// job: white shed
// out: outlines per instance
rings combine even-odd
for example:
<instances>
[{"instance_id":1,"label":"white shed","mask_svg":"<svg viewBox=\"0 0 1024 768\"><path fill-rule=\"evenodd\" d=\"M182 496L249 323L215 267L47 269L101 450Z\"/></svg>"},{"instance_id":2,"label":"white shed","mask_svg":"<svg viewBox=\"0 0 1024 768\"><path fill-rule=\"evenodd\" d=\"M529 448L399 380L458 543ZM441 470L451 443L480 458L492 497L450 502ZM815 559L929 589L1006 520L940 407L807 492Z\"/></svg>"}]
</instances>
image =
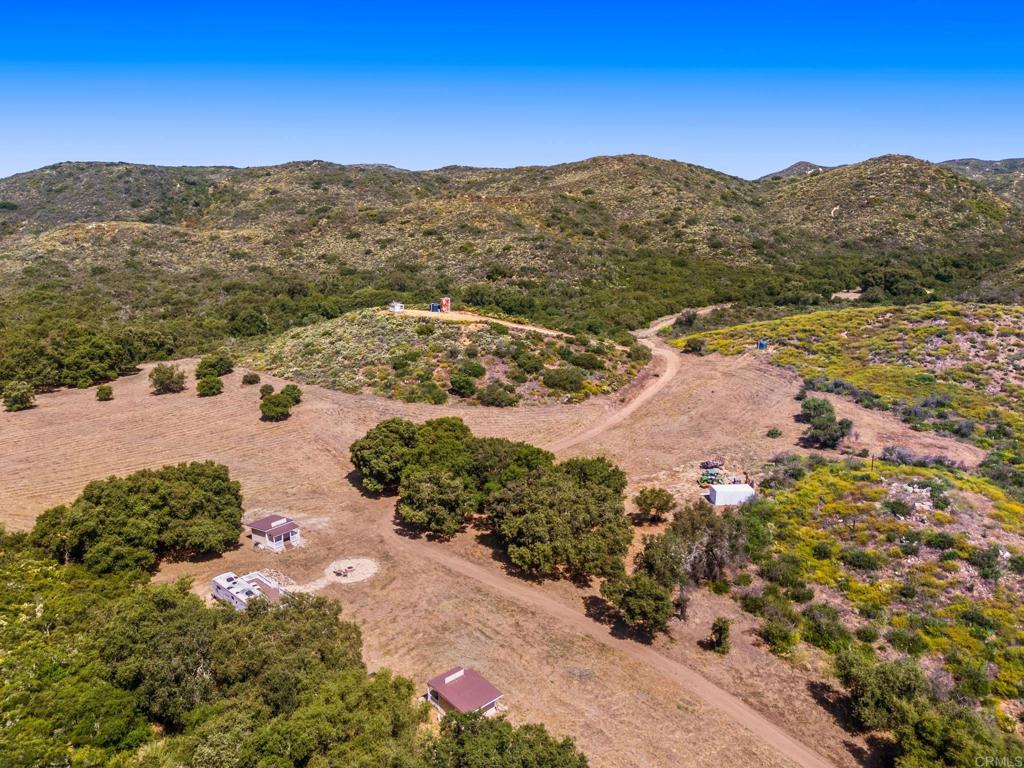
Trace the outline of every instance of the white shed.
<instances>
[{"instance_id":1,"label":"white shed","mask_svg":"<svg viewBox=\"0 0 1024 768\"><path fill-rule=\"evenodd\" d=\"M731 484L716 484L710 486L709 495L709 502L715 506L738 505L743 503L754 497L755 491L753 487L748 484L735 483Z\"/></svg>"},{"instance_id":2,"label":"white shed","mask_svg":"<svg viewBox=\"0 0 1024 768\"><path fill-rule=\"evenodd\" d=\"M396 313L400 313L404 311L405 307L404 303L397 301L391 301L388 306L388 309L392 312Z\"/></svg>"}]
</instances>

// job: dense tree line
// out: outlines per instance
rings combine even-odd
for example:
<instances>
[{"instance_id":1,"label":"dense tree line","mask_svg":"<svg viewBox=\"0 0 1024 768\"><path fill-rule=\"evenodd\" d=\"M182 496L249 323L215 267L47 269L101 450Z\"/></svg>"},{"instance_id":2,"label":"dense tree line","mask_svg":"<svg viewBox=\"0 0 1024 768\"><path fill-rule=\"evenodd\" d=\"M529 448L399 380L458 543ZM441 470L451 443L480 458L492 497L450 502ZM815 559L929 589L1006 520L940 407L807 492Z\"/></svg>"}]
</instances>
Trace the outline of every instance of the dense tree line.
<instances>
[{"instance_id":1,"label":"dense tree line","mask_svg":"<svg viewBox=\"0 0 1024 768\"><path fill-rule=\"evenodd\" d=\"M122 768L303 768L332 765L405 768L585 768L587 762L569 739L556 740L541 726L513 727L502 719L451 715L436 736L423 731L430 707L416 700L414 683L383 670L369 676L362 661L360 628L339 618L340 605L326 598L299 594L275 606L257 599L242 613L224 605L208 606L190 591L188 582L151 586L143 569L169 550L216 551L237 539L240 513L238 489L222 467L205 462L91 483L74 504L46 512L30 534L0 535L0 766L35 768L42 765L108 766Z\"/></svg>"},{"instance_id":2,"label":"dense tree line","mask_svg":"<svg viewBox=\"0 0 1024 768\"><path fill-rule=\"evenodd\" d=\"M126 477L90 482L75 502L47 510L38 518L31 535L32 542L60 561L81 563L98 573L149 568L166 553L201 554L219 553L236 544L241 529L242 501L239 484L231 480L226 467L210 462L170 465L160 470L143 470Z\"/></svg>"},{"instance_id":3,"label":"dense tree line","mask_svg":"<svg viewBox=\"0 0 1024 768\"><path fill-rule=\"evenodd\" d=\"M448 417L417 424L401 419L384 420L351 446L351 455L365 488L375 493L398 493L397 515L405 524L440 537L452 537L478 515L480 523L494 531L512 562L526 573L542 576L564 574L574 578L618 575L632 534L624 513L623 493L626 483L625 473L605 459L577 458L556 464L551 454L530 445L501 439L475 437L460 419Z\"/></svg>"},{"instance_id":4,"label":"dense tree line","mask_svg":"<svg viewBox=\"0 0 1024 768\"><path fill-rule=\"evenodd\" d=\"M368 676L362 661L359 627L339 618L339 605L322 597L299 595L276 607L257 600L244 614L223 606L209 607L188 591L188 584L145 585L138 572L100 575L76 564L61 565L33 547L25 535L0 537L0 644L4 649L4 674L0 676L0 764L14 768L36 768L41 765L106 765L128 768L305 768L312 765L397 766L404 768L457 768L486 765L513 768L584 768L586 761L569 740L555 740L540 725L514 728L505 721L470 716L449 718L438 736L423 736L421 726L429 714L426 705L416 702L414 683L383 670Z\"/></svg>"},{"instance_id":5,"label":"dense tree line","mask_svg":"<svg viewBox=\"0 0 1024 768\"><path fill-rule=\"evenodd\" d=\"M179 273L131 258L123 265L101 265L93 274L71 273L62 268L33 267L7 281L0 309L0 386L10 381L26 381L38 390L92 386L133 370L140 362L188 356L214 349L230 339L276 333L364 307L382 306L392 299L423 303L447 294L460 304L522 316L549 327L611 336L682 308L725 302L754 307L802 307L827 302L832 291L863 285L867 301L886 303L910 303L949 297L966 287L976 289L980 275L1016 257L997 243L982 251L914 254L887 248L885 244L805 243L782 240L758 247L769 261L744 265L722 257L704 258L680 250L609 248L600 254L604 266L593 274L458 280L440 270L408 265L388 270L361 270L340 264L313 279L296 271L264 266L241 278L211 270Z\"/></svg>"}]
</instances>

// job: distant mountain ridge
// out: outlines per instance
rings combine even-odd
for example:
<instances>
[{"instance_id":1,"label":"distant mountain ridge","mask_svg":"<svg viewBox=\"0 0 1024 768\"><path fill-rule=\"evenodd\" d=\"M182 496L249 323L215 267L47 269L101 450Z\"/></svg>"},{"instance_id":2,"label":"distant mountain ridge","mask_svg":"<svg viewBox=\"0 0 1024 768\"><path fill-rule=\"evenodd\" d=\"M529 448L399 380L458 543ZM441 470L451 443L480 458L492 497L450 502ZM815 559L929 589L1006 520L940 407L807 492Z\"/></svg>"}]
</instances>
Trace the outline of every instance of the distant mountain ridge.
<instances>
[{"instance_id":1,"label":"distant mountain ridge","mask_svg":"<svg viewBox=\"0 0 1024 768\"><path fill-rule=\"evenodd\" d=\"M759 181L785 179L807 175L813 173L831 169L832 167L821 165L807 161L798 161L784 169L768 174L757 179Z\"/></svg>"},{"instance_id":2,"label":"distant mountain ridge","mask_svg":"<svg viewBox=\"0 0 1024 768\"><path fill-rule=\"evenodd\" d=\"M962 159L945 161L941 164L969 178L1019 206L1024 207L1024 157L990 161L975 159Z\"/></svg>"}]
</instances>

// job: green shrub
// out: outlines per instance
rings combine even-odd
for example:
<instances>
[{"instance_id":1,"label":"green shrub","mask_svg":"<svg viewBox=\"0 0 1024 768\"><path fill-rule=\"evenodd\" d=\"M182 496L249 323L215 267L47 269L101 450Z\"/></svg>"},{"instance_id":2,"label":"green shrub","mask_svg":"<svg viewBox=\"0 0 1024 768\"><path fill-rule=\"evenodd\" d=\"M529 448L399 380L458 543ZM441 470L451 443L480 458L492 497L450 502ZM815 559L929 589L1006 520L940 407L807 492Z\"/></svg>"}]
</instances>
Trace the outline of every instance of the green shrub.
<instances>
[{"instance_id":1,"label":"green shrub","mask_svg":"<svg viewBox=\"0 0 1024 768\"><path fill-rule=\"evenodd\" d=\"M766 436L773 439L780 438L783 434L781 430L777 428L773 427L767 431Z\"/></svg>"},{"instance_id":2,"label":"green shrub","mask_svg":"<svg viewBox=\"0 0 1024 768\"><path fill-rule=\"evenodd\" d=\"M298 405L301 401L302 397L302 391L296 384L287 384L280 390L280 394L288 398L292 406Z\"/></svg>"},{"instance_id":3,"label":"green shrub","mask_svg":"<svg viewBox=\"0 0 1024 768\"><path fill-rule=\"evenodd\" d=\"M450 380L450 390L453 394L466 398L474 396L477 390L475 380L470 376L463 373L456 372L451 375Z\"/></svg>"},{"instance_id":4,"label":"green shrub","mask_svg":"<svg viewBox=\"0 0 1024 768\"><path fill-rule=\"evenodd\" d=\"M886 639L892 647L910 655L917 656L928 650L928 643L916 630L900 628L895 628L886 633Z\"/></svg>"},{"instance_id":5,"label":"green shrub","mask_svg":"<svg viewBox=\"0 0 1024 768\"><path fill-rule=\"evenodd\" d=\"M832 558L834 551L833 545L829 542L823 541L815 543L812 549L812 554L816 559L823 560L827 560Z\"/></svg>"},{"instance_id":6,"label":"green shrub","mask_svg":"<svg viewBox=\"0 0 1024 768\"><path fill-rule=\"evenodd\" d=\"M203 357L197 365L195 371L195 377L198 379L206 378L211 376L218 377L231 373L233 370L233 361L226 353L215 353Z\"/></svg>"},{"instance_id":7,"label":"green shrub","mask_svg":"<svg viewBox=\"0 0 1024 768\"><path fill-rule=\"evenodd\" d=\"M700 355L704 353L707 344L705 339L701 337L690 337L686 339L683 348L687 353Z\"/></svg>"},{"instance_id":8,"label":"green shrub","mask_svg":"<svg viewBox=\"0 0 1024 768\"><path fill-rule=\"evenodd\" d=\"M486 371L485 366L476 360L468 359L463 361L460 367L460 371L461 373L474 379L480 379L485 375Z\"/></svg>"},{"instance_id":9,"label":"green shrub","mask_svg":"<svg viewBox=\"0 0 1024 768\"><path fill-rule=\"evenodd\" d=\"M813 599L815 594L813 589L805 583L802 582L786 590L786 596L793 601L797 603L806 603Z\"/></svg>"},{"instance_id":10,"label":"green shrub","mask_svg":"<svg viewBox=\"0 0 1024 768\"><path fill-rule=\"evenodd\" d=\"M223 390L223 383L221 379L216 376L205 376L198 381L197 386L198 395L201 397L207 397L221 394Z\"/></svg>"},{"instance_id":11,"label":"green shrub","mask_svg":"<svg viewBox=\"0 0 1024 768\"><path fill-rule=\"evenodd\" d=\"M773 617L767 621L759 630L759 635L766 643L773 653L782 656L788 655L794 651L799 640L799 636L793 624L783 618Z\"/></svg>"},{"instance_id":12,"label":"green shrub","mask_svg":"<svg viewBox=\"0 0 1024 768\"><path fill-rule=\"evenodd\" d=\"M843 625L835 608L828 605L819 603L810 605L805 608L802 615L804 619L803 638L808 642L833 654L849 646L851 641L851 636L849 632Z\"/></svg>"},{"instance_id":13,"label":"green shrub","mask_svg":"<svg viewBox=\"0 0 1024 768\"><path fill-rule=\"evenodd\" d=\"M112 386L108 384L103 384L98 387L96 393L96 400L103 402L110 401L114 398Z\"/></svg>"},{"instance_id":14,"label":"green shrub","mask_svg":"<svg viewBox=\"0 0 1024 768\"><path fill-rule=\"evenodd\" d=\"M880 637L880 632L876 626L869 624L858 626L854 633L857 639L865 643L872 644L878 641Z\"/></svg>"},{"instance_id":15,"label":"green shrub","mask_svg":"<svg viewBox=\"0 0 1024 768\"><path fill-rule=\"evenodd\" d=\"M149 377L153 393L158 395L181 392L185 386L185 373L175 366L168 364L160 363L151 370Z\"/></svg>"},{"instance_id":16,"label":"green shrub","mask_svg":"<svg viewBox=\"0 0 1024 768\"><path fill-rule=\"evenodd\" d=\"M615 579L606 580L601 586L601 594L615 606L620 617L628 626L646 634L651 634L665 630L673 611L671 591L643 572Z\"/></svg>"},{"instance_id":17,"label":"green shrub","mask_svg":"<svg viewBox=\"0 0 1024 768\"><path fill-rule=\"evenodd\" d=\"M712 622L711 634L708 640L708 647L712 650L721 655L727 655L730 650L730 635L731 621L724 617L718 617Z\"/></svg>"},{"instance_id":18,"label":"green shrub","mask_svg":"<svg viewBox=\"0 0 1024 768\"><path fill-rule=\"evenodd\" d=\"M260 407L262 419L266 421L282 421L287 419L290 415L290 411L293 404L291 398L281 393L277 393L268 395L261 400Z\"/></svg>"},{"instance_id":19,"label":"green shrub","mask_svg":"<svg viewBox=\"0 0 1024 768\"><path fill-rule=\"evenodd\" d=\"M586 379L584 372L579 368L568 366L544 370L542 381L546 387L567 392L577 392L582 390Z\"/></svg>"},{"instance_id":20,"label":"green shrub","mask_svg":"<svg viewBox=\"0 0 1024 768\"><path fill-rule=\"evenodd\" d=\"M243 385L254 385L259 383L261 379L260 374L252 371L249 371L244 374L241 381Z\"/></svg>"},{"instance_id":21,"label":"green shrub","mask_svg":"<svg viewBox=\"0 0 1024 768\"><path fill-rule=\"evenodd\" d=\"M274 387L270 383L261 385L259 389L259 393L261 400L274 393Z\"/></svg>"},{"instance_id":22,"label":"green shrub","mask_svg":"<svg viewBox=\"0 0 1024 768\"><path fill-rule=\"evenodd\" d=\"M510 407L516 405L519 401L519 396L511 385L505 384L497 380L493 380L477 392L477 398L480 403L486 406L495 407Z\"/></svg>"},{"instance_id":23,"label":"green shrub","mask_svg":"<svg viewBox=\"0 0 1024 768\"><path fill-rule=\"evenodd\" d=\"M641 514L653 521L661 521L669 515L677 505L675 497L668 491L662 488L654 487L645 487L638 492L634 499L636 505Z\"/></svg>"},{"instance_id":24,"label":"green shrub","mask_svg":"<svg viewBox=\"0 0 1024 768\"><path fill-rule=\"evenodd\" d=\"M859 570L870 571L876 570L880 568L883 562L882 556L876 553L856 547L848 546L841 550L839 558L845 565Z\"/></svg>"},{"instance_id":25,"label":"green shrub","mask_svg":"<svg viewBox=\"0 0 1024 768\"><path fill-rule=\"evenodd\" d=\"M538 373L543 367L543 360L538 356L522 350L516 353L513 359L516 365L524 372L528 374Z\"/></svg>"},{"instance_id":26,"label":"green shrub","mask_svg":"<svg viewBox=\"0 0 1024 768\"><path fill-rule=\"evenodd\" d=\"M3 398L5 410L12 412L26 410L34 406L35 395L31 385L23 381L12 381L5 386L3 392Z\"/></svg>"}]
</instances>

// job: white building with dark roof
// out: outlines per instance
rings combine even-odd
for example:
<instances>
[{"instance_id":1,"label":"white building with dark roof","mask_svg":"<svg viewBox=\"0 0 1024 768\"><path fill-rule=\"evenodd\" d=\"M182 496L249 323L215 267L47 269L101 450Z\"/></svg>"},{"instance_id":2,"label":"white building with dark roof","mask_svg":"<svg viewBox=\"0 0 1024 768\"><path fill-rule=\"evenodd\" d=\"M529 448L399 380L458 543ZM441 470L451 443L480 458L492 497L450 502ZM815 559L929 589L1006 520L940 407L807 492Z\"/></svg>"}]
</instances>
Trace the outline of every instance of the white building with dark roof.
<instances>
[{"instance_id":1,"label":"white building with dark roof","mask_svg":"<svg viewBox=\"0 0 1024 768\"><path fill-rule=\"evenodd\" d=\"M277 552L284 550L286 546L299 546L301 542L301 534L298 524L291 518L276 514L263 517L245 524L250 528L253 542L257 548L265 548Z\"/></svg>"}]
</instances>

